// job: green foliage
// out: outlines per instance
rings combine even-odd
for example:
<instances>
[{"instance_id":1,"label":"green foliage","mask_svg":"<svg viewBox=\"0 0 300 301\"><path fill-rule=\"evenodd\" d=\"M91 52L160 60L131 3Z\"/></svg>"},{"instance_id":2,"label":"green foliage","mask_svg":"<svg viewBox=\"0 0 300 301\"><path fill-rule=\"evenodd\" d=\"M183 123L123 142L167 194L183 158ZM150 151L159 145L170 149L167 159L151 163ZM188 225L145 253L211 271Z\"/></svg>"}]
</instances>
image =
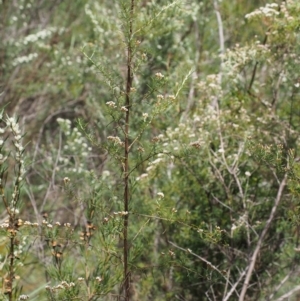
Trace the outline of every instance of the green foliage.
<instances>
[{"instance_id":1,"label":"green foliage","mask_svg":"<svg viewBox=\"0 0 300 301\"><path fill-rule=\"evenodd\" d=\"M21 117L1 117L0 140L1 239L0 243L2 292L0 300L200 300L278 300L292 296L298 289L300 168L297 157L299 152L299 3L292 0L269 4L259 0L246 3L239 1L136 1L63 1L1 1L1 26L0 67L2 76L0 100L8 115Z\"/></svg>"}]
</instances>

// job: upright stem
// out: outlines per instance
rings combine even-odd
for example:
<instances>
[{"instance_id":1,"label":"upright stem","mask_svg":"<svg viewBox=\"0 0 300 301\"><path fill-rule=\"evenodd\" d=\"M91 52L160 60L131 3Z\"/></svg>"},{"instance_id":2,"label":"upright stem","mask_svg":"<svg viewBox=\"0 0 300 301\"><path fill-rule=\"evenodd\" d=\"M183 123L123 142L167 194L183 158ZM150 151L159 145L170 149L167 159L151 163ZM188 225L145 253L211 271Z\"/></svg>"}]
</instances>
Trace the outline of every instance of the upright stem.
<instances>
[{"instance_id":1,"label":"upright stem","mask_svg":"<svg viewBox=\"0 0 300 301\"><path fill-rule=\"evenodd\" d=\"M130 148L129 133L129 128L130 104L130 92L131 92L133 76L132 71L132 34L133 30L132 27L134 7L134 0L131 0L130 14L129 27L128 46L127 53L127 69L126 88L126 92L125 105L127 109L125 119L125 140L124 169L124 211L128 213L129 207L130 192L129 191L129 152ZM128 268L128 257L129 253L128 240L128 233L129 215L125 213L124 218L123 240L124 272L124 281L125 297L125 301L130 301L130 272Z\"/></svg>"},{"instance_id":2,"label":"upright stem","mask_svg":"<svg viewBox=\"0 0 300 301\"><path fill-rule=\"evenodd\" d=\"M251 277L252 277L256 262L265 237L268 231L275 216L277 209L282 198L282 194L287 182L287 175L286 173L283 179L280 184L274 204L271 211L270 215L262 232L256 246L254 251L249 261L249 265L248 268L242 289L239 299L239 301L244 301L245 299L246 293L248 289Z\"/></svg>"},{"instance_id":3,"label":"upright stem","mask_svg":"<svg viewBox=\"0 0 300 301\"><path fill-rule=\"evenodd\" d=\"M9 268L9 274L8 278L9 284L8 282L7 292L9 301L12 301L13 299L13 290L14 272L14 250L15 238L14 227L12 226L14 222L14 218L12 217L10 217L9 222L12 227L12 231L10 239L10 248L9 255L10 259Z\"/></svg>"}]
</instances>

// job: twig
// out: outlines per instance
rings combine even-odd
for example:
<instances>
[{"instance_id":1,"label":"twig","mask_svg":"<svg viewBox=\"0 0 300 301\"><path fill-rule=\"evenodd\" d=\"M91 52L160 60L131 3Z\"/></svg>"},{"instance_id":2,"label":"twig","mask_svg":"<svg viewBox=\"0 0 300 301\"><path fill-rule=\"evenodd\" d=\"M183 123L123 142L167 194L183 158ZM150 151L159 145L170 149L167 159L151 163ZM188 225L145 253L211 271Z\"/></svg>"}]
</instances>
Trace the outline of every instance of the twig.
<instances>
[{"instance_id":1,"label":"twig","mask_svg":"<svg viewBox=\"0 0 300 301\"><path fill-rule=\"evenodd\" d=\"M274 301L283 301L285 300L296 292L300 290L300 285L297 286L293 289L287 293L283 295L279 298Z\"/></svg>"},{"instance_id":2,"label":"twig","mask_svg":"<svg viewBox=\"0 0 300 301\"><path fill-rule=\"evenodd\" d=\"M222 83L223 64L223 55L225 51L224 34L224 32L222 20L218 5L217 0L213 0L213 3L215 12L217 19L219 36L219 40L221 59L221 63L219 75L218 80L220 86ZM212 105L214 108L218 108L219 104L218 99L216 98L214 98Z\"/></svg>"},{"instance_id":3,"label":"twig","mask_svg":"<svg viewBox=\"0 0 300 301\"><path fill-rule=\"evenodd\" d=\"M253 70L250 82L248 87L247 92L248 93L250 94L250 91L254 82L255 78L258 65L258 62L256 62ZM265 45L267 41L268 36L266 33L263 43L263 45Z\"/></svg>"},{"instance_id":4,"label":"twig","mask_svg":"<svg viewBox=\"0 0 300 301\"><path fill-rule=\"evenodd\" d=\"M231 289L223 300L224 301L230 300L229 299L230 297L234 291L236 287L240 282L246 273L247 270L245 269L240 275L239 279L236 282L232 287Z\"/></svg>"},{"instance_id":5,"label":"twig","mask_svg":"<svg viewBox=\"0 0 300 301\"><path fill-rule=\"evenodd\" d=\"M272 293L266 300L267 301L272 300L272 299L274 296L282 286L290 277L294 271L292 270L294 269L292 269L277 286Z\"/></svg>"},{"instance_id":6,"label":"twig","mask_svg":"<svg viewBox=\"0 0 300 301\"><path fill-rule=\"evenodd\" d=\"M168 241L170 244L176 248L181 250L187 252L192 255L204 262L211 268L219 273L231 286L233 288L234 285L229 281L227 277L225 277L223 273L215 266L210 262L204 258L195 253L190 250L185 249L181 247L180 247L174 243L170 241ZM233 291L235 291L238 297L238 292L237 292L234 287Z\"/></svg>"},{"instance_id":7,"label":"twig","mask_svg":"<svg viewBox=\"0 0 300 301\"><path fill-rule=\"evenodd\" d=\"M252 276L256 261L264 239L266 235L275 216L275 214L281 199L283 191L286 185L287 179L287 175L286 173L283 179L280 184L276 198L269 217L259 239L257 243L257 245L249 262L249 266L247 272L240 296L239 301L244 301L245 296L248 288L251 277Z\"/></svg>"},{"instance_id":8,"label":"twig","mask_svg":"<svg viewBox=\"0 0 300 301\"><path fill-rule=\"evenodd\" d=\"M221 54L224 54L225 50L224 36L224 32L222 20L218 5L217 1L215 0L213 1L215 13L217 18L218 25L219 37L220 50Z\"/></svg>"}]
</instances>

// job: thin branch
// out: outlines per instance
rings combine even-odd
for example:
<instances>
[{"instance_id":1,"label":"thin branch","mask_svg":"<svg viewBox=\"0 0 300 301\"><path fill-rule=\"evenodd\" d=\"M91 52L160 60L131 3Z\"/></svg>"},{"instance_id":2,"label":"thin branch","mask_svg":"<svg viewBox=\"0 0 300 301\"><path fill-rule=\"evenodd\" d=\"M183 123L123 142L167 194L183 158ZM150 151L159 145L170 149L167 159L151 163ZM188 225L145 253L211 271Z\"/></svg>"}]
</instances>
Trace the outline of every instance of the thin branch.
<instances>
[{"instance_id":1,"label":"thin branch","mask_svg":"<svg viewBox=\"0 0 300 301\"><path fill-rule=\"evenodd\" d=\"M225 51L224 32L224 30L221 16L217 0L213 0L213 2L215 13L217 18L219 37L219 42L221 58L221 63L219 75L218 80L219 85L221 86L222 82L223 68L223 55ZM219 100L216 97L212 100L214 101L210 104L214 107L212 108L218 108L219 106Z\"/></svg>"},{"instance_id":2,"label":"thin branch","mask_svg":"<svg viewBox=\"0 0 300 301\"><path fill-rule=\"evenodd\" d=\"M233 288L234 285L229 281L227 277L225 277L223 273L215 266L210 262L209 261L188 249L188 250L181 247L180 247L174 243L170 241L168 241L170 244L176 248L189 253L190 254L194 256L200 260L204 262L211 268L220 274L231 286ZM235 291L237 295L238 296L239 296L237 291L236 291L234 287L233 291Z\"/></svg>"},{"instance_id":3,"label":"thin branch","mask_svg":"<svg viewBox=\"0 0 300 301\"><path fill-rule=\"evenodd\" d=\"M283 295L279 298L274 301L283 301L285 300L296 292L300 290L300 285L297 286L293 289L287 293Z\"/></svg>"},{"instance_id":4,"label":"thin branch","mask_svg":"<svg viewBox=\"0 0 300 301\"><path fill-rule=\"evenodd\" d=\"M269 217L258 241L255 249L251 258L249 262L249 266L247 272L240 296L239 301L244 301L247 290L249 286L250 281L256 262L258 255L265 237L269 229L274 218L281 199L283 191L286 185L287 179L287 175L286 173L283 179L280 184L276 198L272 209Z\"/></svg>"},{"instance_id":5,"label":"thin branch","mask_svg":"<svg viewBox=\"0 0 300 301\"><path fill-rule=\"evenodd\" d=\"M230 297L235 290L237 286L243 278L246 273L247 270L246 269L241 273L239 278L231 288L231 289L223 300L224 301L230 300L229 299Z\"/></svg>"},{"instance_id":6,"label":"thin branch","mask_svg":"<svg viewBox=\"0 0 300 301\"><path fill-rule=\"evenodd\" d=\"M270 296L265 300L267 301L272 300L272 299L274 296L282 286L290 277L294 271L293 272L293 268L284 278L278 285L274 290Z\"/></svg>"},{"instance_id":7,"label":"thin branch","mask_svg":"<svg viewBox=\"0 0 300 301\"><path fill-rule=\"evenodd\" d=\"M215 13L217 18L218 26L219 36L219 40L220 50L221 54L224 54L225 50L224 33L223 25L221 15L220 13L218 4L216 0L213 1Z\"/></svg>"},{"instance_id":8,"label":"thin branch","mask_svg":"<svg viewBox=\"0 0 300 301\"><path fill-rule=\"evenodd\" d=\"M247 92L248 93L250 94L250 91L254 82L257 70L258 64L258 62L256 62L253 70L250 82L248 87ZM263 45L265 45L267 41L268 36L266 33L263 43Z\"/></svg>"}]
</instances>

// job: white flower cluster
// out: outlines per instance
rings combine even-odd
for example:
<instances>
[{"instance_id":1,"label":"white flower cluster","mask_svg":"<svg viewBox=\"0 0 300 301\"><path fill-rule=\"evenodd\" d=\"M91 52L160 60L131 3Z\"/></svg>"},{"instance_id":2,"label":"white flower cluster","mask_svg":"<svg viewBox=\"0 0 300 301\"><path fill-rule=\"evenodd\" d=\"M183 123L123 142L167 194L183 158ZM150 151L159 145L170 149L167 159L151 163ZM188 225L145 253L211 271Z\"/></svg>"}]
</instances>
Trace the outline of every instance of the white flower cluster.
<instances>
[{"instance_id":1,"label":"white flower cluster","mask_svg":"<svg viewBox=\"0 0 300 301\"><path fill-rule=\"evenodd\" d=\"M279 13L278 8L279 8L277 3L270 3L272 4L268 4L264 7L261 7L258 9L250 13L245 16L246 19L253 19L259 17L273 17L279 15Z\"/></svg>"},{"instance_id":2,"label":"white flower cluster","mask_svg":"<svg viewBox=\"0 0 300 301\"><path fill-rule=\"evenodd\" d=\"M102 277L98 276L95 278L97 282L102 282L103 278L102 280Z\"/></svg>"},{"instance_id":3,"label":"white flower cluster","mask_svg":"<svg viewBox=\"0 0 300 301\"><path fill-rule=\"evenodd\" d=\"M114 103L116 102L110 101L105 103L107 104L106 105L111 108L114 109L118 108L118 106ZM119 109L123 112L127 112L128 110L129 109L125 106L123 106Z\"/></svg>"},{"instance_id":4,"label":"white flower cluster","mask_svg":"<svg viewBox=\"0 0 300 301\"><path fill-rule=\"evenodd\" d=\"M240 100L235 103L233 99L231 103L231 109L225 109L218 111L210 105L206 95L200 101L197 110L191 118L187 118L180 123L176 128L168 128L163 140L164 152L171 153L178 153L185 152L189 149L193 149L203 156L207 156L208 152L212 154L211 159L213 163L219 163L224 164L224 156L226 159L228 166L235 166L239 158L243 155L245 147L245 141L246 137L252 136L256 129L251 124L251 119L248 112L243 108ZM237 146L233 147L230 140L234 134ZM233 114L235 106L238 108L237 112ZM211 149L212 142L215 148ZM207 89L204 85L202 88ZM222 142L220 139L222 135Z\"/></svg>"},{"instance_id":5,"label":"white flower cluster","mask_svg":"<svg viewBox=\"0 0 300 301\"><path fill-rule=\"evenodd\" d=\"M221 79L219 74L211 74L207 76L205 80L200 81L198 84L199 89L202 91L204 97L211 103L215 103L216 99L221 99L223 96L223 90L221 86Z\"/></svg>"},{"instance_id":6,"label":"white flower cluster","mask_svg":"<svg viewBox=\"0 0 300 301\"><path fill-rule=\"evenodd\" d=\"M163 199L164 197L164 193L162 192L158 192L157 195L159 199Z\"/></svg>"},{"instance_id":7,"label":"white flower cluster","mask_svg":"<svg viewBox=\"0 0 300 301\"><path fill-rule=\"evenodd\" d=\"M64 166L64 172L84 173L88 172L85 166L86 160L87 160L92 149L88 144L87 140L77 128L71 128L71 121L67 119L58 118L57 121L62 131L66 136L66 143L63 148L64 154L58 159ZM70 160L70 155L75 158L75 162ZM65 183L67 180L67 176L64 179Z\"/></svg>"},{"instance_id":8,"label":"white flower cluster","mask_svg":"<svg viewBox=\"0 0 300 301\"><path fill-rule=\"evenodd\" d=\"M26 246L28 246L27 236L25 236L23 235L19 242L17 246L15 246L14 253L14 254L16 257L20 257L20 255L25 251L26 253Z\"/></svg>"},{"instance_id":9,"label":"white flower cluster","mask_svg":"<svg viewBox=\"0 0 300 301\"><path fill-rule=\"evenodd\" d=\"M24 226L31 226L38 227L39 225L37 222L33 223L29 221L25 221L24 224Z\"/></svg>"},{"instance_id":10,"label":"white flower cluster","mask_svg":"<svg viewBox=\"0 0 300 301\"><path fill-rule=\"evenodd\" d=\"M236 82L240 77L240 72L248 63L260 61L266 58L270 55L270 51L267 45L263 45L258 40L256 44L253 43L244 47L240 47L240 45L236 45L236 47L232 49L227 49L225 53L222 55L223 61L223 69L227 76L231 78Z\"/></svg>"},{"instance_id":11,"label":"white flower cluster","mask_svg":"<svg viewBox=\"0 0 300 301\"><path fill-rule=\"evenodd\" d=\"M32 61L39 56L38 55L37 53L31 53L25 56L21 56L16 58L12 63L13 66L16 66L24 63L28 63Z\"/></svg>"},{"instance_id":12,"label":"white flower cluster","mask_svg":"<svg viewBox=\"0 0 300 301\"><path fill-rule=\"evenodd\" d=\"M289 21L293 21L294 19L294 17L290 15L289 10L290 8L291 12L296 5L297 8L298 1L288 0L287 1L283 1L280 6L280 11L284 16L285 19ZM300 10L298 9L294 10L296 11Z\"/></svg>"},{"instance_id":13,"label":"white flower cluster","mask_svg":"<svg viewBox=\"0 0 300 301\"><path fill-rule=\"evenodd\" d=\"M19 211L16 206L18 199L20 187L20 183L23 179L25 172L23 156L24 158L24 148L22 144L22 135L16 116L11 117L7 116L4 121L6 124L6 129L11 132L13 137L12 142L15 148L15 155L14 153L16 163L19 165L18 172L13 190L10 209L11 214L18 214ZM7 157L0 153L0 165L4 163L7 159ZM0 139L0 144L3 145L3 139ZM5 129L1 129L1 133L5 133Z\"/></svg>"},{"instance_id":14,"label":"white flower cluster","mask_svg":"<svg viewBox=\"0 0 300 301\"><path fill-rule=\"evenodd\" d=\"M110 101L105 103L107 104L105 105L107 105L111 108L116 108L117 107L115 103L116 102Z\"/></svg>"},{"instance_id":15,"label":"white flower cluster","mask_svg":"<svg viewBox=\"0 0 300 301\"><path fill-rule=\"evenodd\" d=\"M120 138L116 136L108 136L107 139L108 140L115 143L114 144L114 145L118 145L123 147L124 146L124 142L122 142Z\"/></svg>"},{"instance_id":16,"label":"white flower cluster","mask_svg":"<svg viewBox=\"0 0 300 301\"><path fill-rule=\"evenodd\" d=\"M107 43L114 44L117 39L119 34L117 30L115 30L119 24L117 22L114 14L114 10L107 7L103 5L100 5L98 1L93 1L85 5L85 13L90 19L93 25L93 29L95 33L101 41L101 37L108 37L104 46L107 47ZM100 45L96 47L99 48Z\"/></svg>"},{"instance_id":17,"label":"white flower cluster","mask_svg":"<svg viewBox=\"0 0 300 301\"><path fill-rule=\"evenodd\" d=\"M10 128L13 133L16 136L14 137L19 137L15 140L20 140L21 138L21 131L19 127L19 124L17 123L17 119L14 115L14 117L11 117L7 116L5 121L8 128Z\"/></svg>"},{"instance_id":18,"label":"white flower cluster","mask_svg":"<svg viewBox=\"0 0 300 301\"><path fill-rule=\"evenodd\" d=\"M114 217L115 216L119 216L117 215L122 216L128 215L128 212L126 211L119 211L117 212L113 212Z\"/></svg>"},{"instance_id":19,"label":"white flower cluster","mask_svg":"<svg viewBox=\"0 0 300 301\"><path fill-rule=\"evenodd\" d=\"M148 113L144 113L142 114L144 122L146 122L146 121L149 116L149 114Z\"/></svg>"},{"instance_id":20,"label":"white flower cluster","mask_svg":"<svg viewBox=\"0 0 300 301\"><path fill-rule=\"evenodd\" d=\"M189 122L182 122L175 128L168 128L166 132L166 136L164 140L165 141L163 145L165 147L165 151L174 153L174 151L176 152L180 152L182 148L182 146L186 147L188 145L195 142L196 136L194 129L190 126ZM197 141L198 144L202 143L199 141Z\"/></svg>"},{"instance_id":21,"label":"white flower cluster","mask_svg":"<svg viewBox=\"0 0 300 301\"><path fill-rule=\"evenodd\" d=\"M97 31L99 33L103 33L106 31L101 27L100 23L97 18L95 13L94 12L94 8L91 8L89 4L86 4L85 7L85 11L86 15L90 18L94 26L94 31Z\"/></svg>"},{"instance_id":22,"label":"white flower cluster","mask_svg":"<svg viewBox=\"0 0 300 301\"><path fill-rule=\"evenodd\" d=\"M232 233L237 229L248 224L248 213L246 212L241 216L240 216L238 220L237 220L235 224L234 222L232 225L231 230Z\"/></svg>"},{"instance_id":23,"label":"white flower cluster","mask_svg":"<svg viewBox=\"0 0 300 301\"><path fill-rule=\"evenodd\" d=\"M4 229L2 228L8 228L9 226L9 222L5 222L1 224L0 223L0 228Z\"/></svg>"},{"instance_id":24,"label":"white flower cluster","mask_svg":"<svg viewBox=\"0 0 300 301\"><path fill-rule=\"evenodd\" d=\"M141 174L138 178L137 176L136 181L140 181L144 179L148 178L148 173L145 173Z\"/></svg>"},{"instance_id":25,"label":"white flower cluster","mask_svg":"<svg viewBox=\"0 0 300 301\"><path fill-rule=\"evenodd\" d=\"M160 80L164 78L164 75L161 73L159 72L155 74L155 77Z\"/></svg>"},{"instance_id":26,"label":"white flower cluster","mask_svg":"<svg viewBox=\"0 0 300 301\"><path fill-rule=\"evenodd\" d=\"M47 289L45 290L53 291L58 290L69 289L73 287L75 287L76 284L73 282L69 282L69 283L65 281L62 281L61 283L55 286L51 287L48 284L45 288Z\"/></svg>"},{"instance_id":27,"label":"white flower cluster","mask_svg":"<svg viewBox=\"0 0 300 301\"><path fill-rule=\"evenodd\" d=\"M39 40L43 40L51 36L56 30L56 28L52 27L48 28L47 28L35 33L36 34L31 34L25 37L23 41L23 44L26 45L30 43L34 43L38 41Z\"/></svg>"},{"instance_id":28,"label":"white flower cluster","mask_svg":"<svg viewBox=\"0 0 300 301\"><path fill-rule=\"evenodd\" d=\"M141 175L136 178L136 181L142 181L152 177L155 173L155 170L161 166L164 165L169 164L169 167L173 166L172 165L172 163L169 163L169 161L174 159L174 156L166 156L166 154L162 153L161 153L157 155L157 158L152 161L148 163L148 167L146 168L146 172L141 174ZM157 193L158 197L163 198L163 193L161 192ZM168 172L170 169L171 168L168 168Z\"/></svg>"}]
</instances>

